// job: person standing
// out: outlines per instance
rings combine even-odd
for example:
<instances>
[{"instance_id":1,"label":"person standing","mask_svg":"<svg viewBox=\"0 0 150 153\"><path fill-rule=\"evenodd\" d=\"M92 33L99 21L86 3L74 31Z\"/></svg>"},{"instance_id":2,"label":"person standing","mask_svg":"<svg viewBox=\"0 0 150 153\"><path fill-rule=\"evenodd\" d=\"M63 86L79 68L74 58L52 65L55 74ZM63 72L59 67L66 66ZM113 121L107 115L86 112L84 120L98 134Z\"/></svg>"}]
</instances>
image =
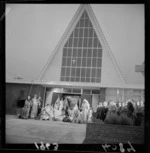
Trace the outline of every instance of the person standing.
<instances>
[{"instance_id":1,"label":"person standing","mask_svg":"<svg viewBox=\"0 0 150 153\"><path fill-rule=\"evenodd\" d=\"M31 118L34 119L37 117L38 106L37 99L37 95L34 95L34 98L32 100L32 107L31 114Z\"/></svg>"},{"instance_id":2,"label":"person standing","mask_svg":"<svg viewBox=\"0 0 150 153\"><path fill-rule=\"evenodd\" d=\"M39 96L37 100L37 106L38 104L37 112L37 116L39 119L40 112L41 114L42 104L42 100L40 96Z\"/></svg>"},{"instance_id":3,"label":"person standing","mask_svg":"<svg viewBox=\"0 0 150 153\"><path fill-rule=\"evenodd\" d=\"M24 106L22 110L21 117L19 118L28 119L29 115L30 108L31 104L31 100L29 95L25 101L25 102Z\"/></svg>"}]
</instances>

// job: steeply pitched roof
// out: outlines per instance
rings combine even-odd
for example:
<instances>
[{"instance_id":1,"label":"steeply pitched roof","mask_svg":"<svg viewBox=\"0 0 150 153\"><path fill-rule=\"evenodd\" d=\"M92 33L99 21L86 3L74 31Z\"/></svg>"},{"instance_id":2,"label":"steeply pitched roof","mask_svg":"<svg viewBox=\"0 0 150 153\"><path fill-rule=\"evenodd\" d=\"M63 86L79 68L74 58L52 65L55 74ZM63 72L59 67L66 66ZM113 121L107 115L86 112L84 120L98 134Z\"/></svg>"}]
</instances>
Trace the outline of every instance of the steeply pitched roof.
<instances>
[{"instance_id":1,"label":"steeply pitched roof","mask_svg":"<svg viewBox=\"0 0 150 153\"><path fill-rule=\"evenodd\" d=\"M111 13L112 7L112 6L109 7L105 5L92 5L90 7L89 5L89 10L90 10L92 6L93 11L91 10L93 15L94 17L91 18L96 18L98 19L93 22L99 22L98 27L98 28L95 29L102 29L100 28L101 25L103 31L112 50L113 54L112 56L114 55L117 61L117 62L113 62L112 65L114 66L116 70L119 77L118 69L119 67L120 66L122 74L121 75L124 77L123 80L125 80L126 86L129 84L132 86L131 84L133 83L137 83L133 86L137 86L142 85L144 78L141 73L135 73L134 70L135 65L139 65L144 61L141 61L144 55L142 51L143 50L141 42L139 44L141 45L138 45L135 43L141 40L142 42L144 41L142 39L138 39L138 41L134 41L133 39L133 43L132 43L132 39L129 39L128 41L124 41L126 46L122 46L124 45L124 43L122 43L116 44L118 43L117 41L119 38L120 37L124 39L122 40L126 39L126 35L122 37L122 33L123 34L120 30L120 34L119 36L115 29L117 27L119 31L120 29L124 30L124 34L126 32L128 37L132 35L128 35L128 31L126 30L129 30L127 26L131 26L128 22L126 25L125 21L129 21L133 18L132 17L130 19L130 20L126 20L122 19L120 23L120 19L117 18L121 16L119 15L116 16L115 12L116 13L118 11L114 11L111 16L109 13ZM20 75L28 80L32 79L34 77L29 77L33 75L25 75L30 73L23 71L23 67L19 67L22 68L22 71L19 71L19 69L16 69L16 72L19 72L18 76L19 75L20 77ZM139 22L141 21L142 13L139 9L140 8L136 9L140 6L131 6L127 7L121 6L121 8L128 9L130 10L135 8L141 17L136 18L136 20L141 19L140 20ZM50 55L51 55L50 59L47 63L51 62L52 64L54 60L53 59L54 56L57 56L55 50L59 50L60 48L59 44L61 44L62 43L58 43L52 55L50 50ZM34 6L29 9L32 9L31 13L31 17L32 21L34 16L32 14L37 14L37 8L38 7ZM52 30L55 32L53 32L55 35L57 29L61 29L62 25L65 24L65 23L67 20L63 20L62 21L59 26L58 26ZM11 18L13 14L14 16L13 9L11 9L11 12L10 12L8 17L6 18L10 21L10 17ZM113 21L115 21L119 22L119 25L111 23L113 24L110 26L107 24ZM9 82L10 79L15 81L16 83L16 79L7 76L6 82L7 81ZM121 15L127 15L127 17L128 18L128 14L126 14L125 10L119 12L121 12ZM80 5L71 22L73 22L74 19L77 13L81 7ZM14 46L14 50L19 51L19 48L16 46ZM112 26L116 26L113 30L117 33L111 32L113 28L111 29ZM65 42L68 38L67 37L69 37L69 34L66 34L67 38L64 36ZM111 77L109 72L105 77L109 78L110 77ZM56 43L59 39L61 41L62 39L58 38L62 35L58 36L57 37ZM41 51L47 56L50 56L46 53L48 52ZM113 8L119 8L120 10L120 6L113 6ZM103 12L108 9L106 8L110 8L110 11L106 11L107 13ZM37 70L37 67L33 65L31 72L35 67ZM25 8L23 11L19 13L24 15L23 12L24 14ZM47 13L47 14L50 18L51 17L51 13ZM51 27L49 24L49 29L50 27L49 33L51 33ZM125 58L121 58L124 56L120 56L121 54L125 55ZM40 58L38 57L40 54L40 50L38 50L39 55L37 56L40 60ZM45 68L48 69L50 67L45 65ZM115 66L113 65L117 64L118 61L119 66ZM124 25L120 24L121 23L125 24L125 28L127 29L124 29ZM11 27L17 27L13 24L9 24L10 25L14 25ZM68 6L64 6L67 11ZM133 31L131 31L133 27L134 26L132 26L131 27L130 33ZM139 50L136 48L140 48L141 52L139 53ZM57 17L58 20L60 20L59 15ZM140 23L140 27L138 26L136 27L140 28L142 27ZM132 25L135 23L138 24L136 23L138 22L134 22L135 20L134 20ZM13 59L9 59L9 61L14 60L15 58ZM70 22L67 29L68 29L71 23ZM35 27L39 30L39 26ZM133 34L136 35L134 32L136 32L136 29L135 31L133 30L134 31ZM54 44L54 43L49 42L49 44ZM27 49L24 45L24 50ZM9 49L8 53L12 50L10 49ZM12 68L12 72L15 72L15 70L13 70ZM56 11L59 6L57 7L56 5ZM20 8L24 8L22 5ZM48 6L48 8L51 8L51 6ZM107 52L109 52L109 49L107 49ZM111 56L111 53L109 53L109 56ZM113 61L113 58L111 58L111 61ZM133 58L133 63L131 63L131 62ZM131 16L132 16L133 15L131 11ZM128 45L129 42L129 48L127 47ZM108 23L104 21L109 21ZM107 48L109 47L107 43ZM134 45L130 45L130 44L136 44ZM48 47L49 49L51 45L49 45L49 47ZM54 49L54 46L50 48L52 49L53 47ZM138 55L142 55L142 57L140 56L138 56ZM42 68L39 68L39 72L40 70ZM103 37L102 34L100 37ZM139 47L134 47L134 46L138 46ZM90 18L90 20L94 20L92 19ZM65 36L65 33L67 33L66 31L64 34ZM113 46L117 46L116 48ZM132 55L132 51L133 49L133 53ZM44 61L43 63L40 65L43 65ZM72 30L67 30L69 31L73 30L71 29ZM138 32L137 37L139 34ZM16 52L18 56L18 54L16 51L15 54ZM36 10L34 9L35 7L36 9ZM41 11L43 9L42 7ZM114 14L115 14L115 16L113 16ZM63 18L63 16L60 17ZM126 16L124 16L122 17L126 17ZM18 18L19 17L15 18L18 19ZM80 18L79 16L78 20ZM52 19L49 20L52 21ZM32 26L32 25L33 24L29 25ZM95 23L94 26L96 26ZM65 29L61 30L64 31L64 30ZM12 31L8 32L10 33ZM33 35L35 35L34 32ZM45 42L45 40L42 41ZM28 78L25 77L29 76L28 77ZM16 10L15 11L17 14ZM104 10L102 11L99 10ZM135 13L134 10L133 12ZM71 14L70 17L72 16ZM39 23L37 24L38 25L39 25ZM35 24L34 27L36 26ZM99 30L98 30L97 31L101 31ZM132 37L133 38L134 40L134 37ZM12 38L10 39L11 40L12 40ZM9 44L8 42L7 45ZM127 53L126 51L127 48ZM60 56L59 59L61 58ZM127 64L125 63L128 62ZM118 78L120 78L121 80L121 77ZM20 79L19 82L21 81ZM53 80L53 82L52 85L54 82ZM11 7L10 5L9 7ZM45 11L47 12L47 10ZM136 17L135 15L134 17ZM69 20L68 18L68 22ZM10 23L12 22L8 22ZM100 25L99 27L99 23ZM105 27L106 25L106 29ZM123 29L122 27L123 25ZM9 29L11 30L13 29ZM46 30L48 30L47 28ZM96 32L98 33L100 32ZM27 39L26 37L25 39ZM100 39L102 38L98 38ZM136 51L137 49L138 51ZM134 56L135 54L136 56ZM137 58L135 57L137 56ZM138 61L139 59L139 63ZM10 65L9 67L11 67ZM31 82L30 80L29 82ZM141 9L141 6L140 7ZM76 8L77 10L77 7ZM74 10L75 12L75 9ZM39 17L39 14L38 15ZM45 21L44 22L45 24ZM110 31L109 29L110 28ZM141 29L140 30L141 32ZM51 37L50 38L51 40ZM105 37L104 38L105 40ZM113 38L115 39L112 39ZM45 59L46 61L46 58ZM7 75L7 72L6 73ZM109 85L110 87L110 84ZM94 11L94 13L93 12ZM94 14L95 13L95 15Z\"/></svg>"},{"instance_id":2,"label":"steeply pitched roof","mask_svg":"<svg viewBox=\"0 0 150 153\"><path fill-rule=\"evenodd\" d=\"M125 82L118 65L112 53L108 44L102 31L92 10L92 9L89 4L82 4L78 9L70 23L67 28L62 37L57 45L55 49L51 55L48 61L40 75L39 80L44 79L44 75L49 72L46 71L50 71L52 72L52 70L48 70L48 66L49 68L52 61L56 55L56 54L60 49L63 45L67 38L68 39L70 35L70 34L74 28L77 22L80 18L84 11L86 10L87 13L92 23L93 27L95 30L100 41L101 42L104 49L103 53L104 52L107 52L105 56L110 56L110 59L108 60L112 60L112 63L116 71L112 73L119 73L117 74L119 75L114 77L119 77L123 86L125 85ZM104 69L103 72L104 74L104 70L107 69L107 66L103 66L102 69ZM109 62L107 63L103 62L103 64L108 65L109 67ZM107 58L103 57L103 61L104 60ZM111 78L109 79L113 82L115 80L111 80ZM50 74L52 75L54 74ZM111 70L111 67L110 68ZM103 85L103 82L102 83Z\"/></svg>"}]
</instances>

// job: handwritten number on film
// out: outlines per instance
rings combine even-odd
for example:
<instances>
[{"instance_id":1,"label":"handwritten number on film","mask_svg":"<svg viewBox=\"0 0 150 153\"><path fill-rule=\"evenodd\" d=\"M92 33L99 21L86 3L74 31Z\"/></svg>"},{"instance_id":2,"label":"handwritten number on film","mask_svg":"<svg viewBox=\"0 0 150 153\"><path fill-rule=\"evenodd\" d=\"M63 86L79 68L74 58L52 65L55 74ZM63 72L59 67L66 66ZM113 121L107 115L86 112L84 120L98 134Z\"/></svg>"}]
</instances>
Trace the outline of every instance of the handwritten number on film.
<instances>
[{"instance_id":1,"label":"handwritten number on film","mask_svg":"<svg viewBox=\"0 0 150 153\"><path fill-rule=\"evenodd\" d=\"M38 144L36 142L34 143L37 149L40 150L56 150L54 151L58 150L58 144L56 143L52 143L54 144L46 143L45 146L43 142L40 143L42 144L38 146ZM50 149L50 146L53 146L53 149Z\"/></svg>"},{"instance_id":2,"label":"handwritten number on film","mask_svg":"<svg viewBox=\"0 0 150 153\"><path fill-rule=\"evenodd\" d=\"M102 145L102 146L105 152L108 152L112 150L110 149L114 150L112 151L117 150L117 145L111 145L106 144ZM125 153L125 148L123 147L123 143L119 143L119 149L121 153ZM128 142L128 143L130 147L131 148L127 148L128 153L129 152L134 151L132 152L136 152L136 151L133 147L129 141Z\"/></svg>"}]
</instances>

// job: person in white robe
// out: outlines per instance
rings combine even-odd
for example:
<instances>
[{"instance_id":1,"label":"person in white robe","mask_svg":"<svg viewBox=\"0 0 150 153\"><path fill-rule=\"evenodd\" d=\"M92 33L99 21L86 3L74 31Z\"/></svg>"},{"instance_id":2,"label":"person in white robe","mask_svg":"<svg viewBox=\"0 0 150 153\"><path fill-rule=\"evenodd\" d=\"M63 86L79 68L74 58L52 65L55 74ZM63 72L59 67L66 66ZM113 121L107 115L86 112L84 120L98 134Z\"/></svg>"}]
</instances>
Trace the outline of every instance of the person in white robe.
<instances>
[{"instance_id":1,"label":"person in white robe","mask_svg":"<svg viewBox=\"0 0 150 153\"><path fill-rule=\"evenodd\" d=\"M93 111L91 107L90 108L88 112L88 121L86 122L91 123L92 123L93 115Z\"/></svg>"},{"instance_id":2,"label":"person in white robe","mask_svg":"<svg viewBox=\"0 0 150 153\"><path fill-rule=\"evenodd\" d=\"M29 113L31 105L31 100L29 95L25 101L24 108L23 106L22 112L20 116L20 118L27 119L28 119L29 115Z\"/></svg>"},{"instance_id":3,"label":"person in white robe","mask_svg":"<svg viewBox=\"0 0 150 153\"><path fill-rule=\"evenodd\" d=\"M48 104L44 107L46 108L43 108L41 112L41 116L40 119L43 120L53 120L53 107Z\"/></svg>"},{"instance_id":4,"label":"person in white robe","mask_svg":"<svg viewBox=\"0 0 150 153\"><path fill-rule=\"evenodd\" d=\"M60 100L58 103L58 100L56 104L55 102L54 109L54 120L57 121L62 121L64 117L64 115L62 115L63 104L63 100Z\"/></svg>"},{"instance_id":5,"label":"person in white robe","mask_svg":"<svg viewBox=\"0 0 150 153\"><path fill-rule=\"evenodd\" d=\"M90 106L89 102L85 99L84 98L82 105L81 119L81 123L86 123L88 118L88 113Z\"/></svg>"},{"instance_id":6,"label":"person in white robe","mask_svg":"<svg viewBox=\"0 0 150 153\"><path fill-rule=\"evenodd\" d=\"M38 106L37 99L37 95L34 95L34 98L32 100L32 107L31 114L31 118L34 119L37 117Z\"/></svg>"}]
</instances>

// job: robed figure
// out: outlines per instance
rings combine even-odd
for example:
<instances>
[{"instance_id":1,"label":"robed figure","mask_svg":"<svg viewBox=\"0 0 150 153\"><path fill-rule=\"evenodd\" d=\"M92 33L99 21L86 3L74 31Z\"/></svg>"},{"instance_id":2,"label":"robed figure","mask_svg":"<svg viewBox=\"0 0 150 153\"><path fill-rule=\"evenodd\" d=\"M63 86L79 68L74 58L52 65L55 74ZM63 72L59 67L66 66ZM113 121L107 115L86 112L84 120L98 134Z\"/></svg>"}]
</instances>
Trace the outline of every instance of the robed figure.
<instances>
[{"instance_id":1,"label":"robed figure","mask_svg":"<svg viewBox=\"0 0 150 153\"><path fill-rule=\"evenodd\" d=\"M40 96L39 96L37 100L37 106L38 104L37 113L37 117L40 118L40 116L42 108L42 100Z\"/></svg>"},{"instance_id":2,"label":"robed figure","mask_svg":"<svg viewBox=\"0 0 150 153\"><path fill-rule=\"evenodd\" d=\"M32 107L31 114L31 118L34 119L37 117L38 108L37 95L34 95L34 98L32 100Z\"/></svg>"},{"instance_id":3,"label":"robed figure","mask_svg":"<svg viewBox=\"0 0 150 153\"><path fill-rule=\"evenodd\" d=\"M41 112L41 115L40 119L43 120L53 120L53 116L54 118L53 113L53 107L48 104L44 107L46 108L43 108Z\"/></svg>"},{"instance_id":4,"label":"robed figure","mask_svg":"<svg viewBox=\"0 0 150 153\"><path fill-rule=\"evenodd\" d=\"M81 109L82 108L81 114L80 112L81 118L81 123L86 123L88 119L88 114L90 107L90 106L89 102L85 99L84 98L82 105Z\"/></svg>"},{"instance_id":5,"label":"robed figure","mask_svg":"<svg viewBox=\"0 0 150 153\"><path fill-rule=\"evenodd\" d=\"M29 95L25 101L24 107L23 107L20 118L22 118L26 119L30 116L29 115L31 104L31 100Z\"/></svg>"}]
</instances>

